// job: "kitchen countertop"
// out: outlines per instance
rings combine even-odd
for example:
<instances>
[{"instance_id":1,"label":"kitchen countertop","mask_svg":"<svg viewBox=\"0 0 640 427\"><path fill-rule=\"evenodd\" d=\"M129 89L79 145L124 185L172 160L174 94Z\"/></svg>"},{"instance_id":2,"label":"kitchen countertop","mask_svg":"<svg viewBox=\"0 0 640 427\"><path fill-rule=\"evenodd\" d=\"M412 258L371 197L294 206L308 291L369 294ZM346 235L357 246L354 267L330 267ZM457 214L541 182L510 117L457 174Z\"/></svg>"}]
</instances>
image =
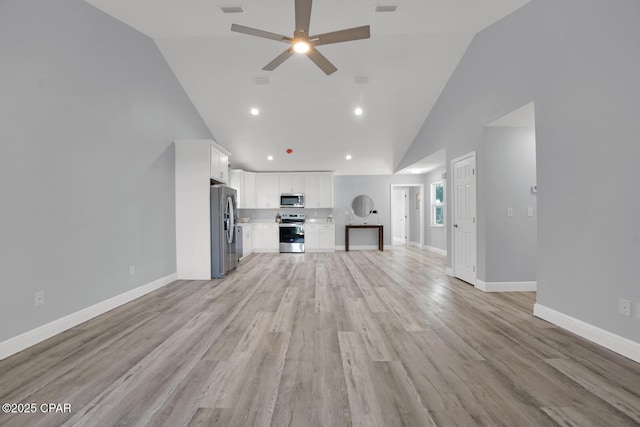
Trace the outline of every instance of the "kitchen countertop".
<instances>
[{"instance_id":1,"label":"kitchen countertop","mask_svg":"<svg viewBox=\"0 0 640 427\"><path fill-rule=\"evenodd\" d=\"M276 224L280 224L273 220L265 219L260 219L258 220L252 220L247 223L244 223L239 221L235 224L240 226L244 225L259 224L269 224L271 223ZM304 223L311 224L335 224L335 222L328 222L327 223L326 218L316 218L312 219L307 219Z\"/></svg>"}]
</instances>

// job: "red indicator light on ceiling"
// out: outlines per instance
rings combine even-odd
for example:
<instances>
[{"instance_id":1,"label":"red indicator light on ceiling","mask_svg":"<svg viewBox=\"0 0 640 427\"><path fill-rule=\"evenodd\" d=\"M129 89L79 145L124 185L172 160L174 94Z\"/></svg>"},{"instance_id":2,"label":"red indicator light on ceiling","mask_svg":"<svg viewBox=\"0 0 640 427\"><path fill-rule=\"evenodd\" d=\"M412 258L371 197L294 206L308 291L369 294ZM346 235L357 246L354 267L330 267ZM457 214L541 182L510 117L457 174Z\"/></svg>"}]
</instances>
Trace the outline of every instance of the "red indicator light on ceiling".
<instances>
[{"instance_id":1,"label":"red indicator light on ceiling","mask_svg":"<svg viewBox=\"0 0 640 427\"><path fill-rule=\"evenodd\" d=\"M286 150L287 155L288 154L292 154L293 152L293 150L289 148Z\"/></svg>"}]
</instances>

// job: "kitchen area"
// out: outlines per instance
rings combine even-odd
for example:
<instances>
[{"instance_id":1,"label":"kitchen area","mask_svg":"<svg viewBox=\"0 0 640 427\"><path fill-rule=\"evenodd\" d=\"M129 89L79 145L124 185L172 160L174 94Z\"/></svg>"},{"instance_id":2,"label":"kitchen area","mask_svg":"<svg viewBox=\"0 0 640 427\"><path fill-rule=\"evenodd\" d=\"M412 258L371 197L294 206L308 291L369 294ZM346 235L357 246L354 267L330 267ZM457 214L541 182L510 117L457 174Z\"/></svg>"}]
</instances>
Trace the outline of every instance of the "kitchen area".
<instances>
[{"instance_id":1,"label":"kitchen area","mask_svg":"<svg viewBox=\"0 0 640 427\"><path fill-rule=\"evenodd\" d=\"M211 140L175 140L176 244L176 255L178 278L189 280L204 280L212 278L222 278L239 266L240 259L252 253L279 253L335 252L335 225L333 221L333 174L329 172L297 172L293 173L253 172L229 168L230 153Z\"/></svg>"},{"instance_id":2,"label":"kitchen area","mask_svg":"<svg viewBox=\"0 0 640 427\"><path fill-rule=\"evenodd\" d=\"M268 252L335 252L335 225L333 221L333 175L328 172L284 173L257 173L235 169L230 171L230 187L238 189L238 207L243 240L243 256L253 253Z\"/></svg>"}]
</instances>

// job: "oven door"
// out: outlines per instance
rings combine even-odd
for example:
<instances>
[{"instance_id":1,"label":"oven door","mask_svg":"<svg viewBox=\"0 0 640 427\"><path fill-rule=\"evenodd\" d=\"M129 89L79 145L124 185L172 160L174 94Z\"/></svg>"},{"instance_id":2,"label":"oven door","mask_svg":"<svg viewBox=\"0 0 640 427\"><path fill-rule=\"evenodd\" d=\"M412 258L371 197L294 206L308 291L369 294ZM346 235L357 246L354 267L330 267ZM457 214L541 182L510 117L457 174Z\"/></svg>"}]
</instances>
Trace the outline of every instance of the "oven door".
<instances>
[{"instance_id":1,"label":"oven door","mask_svg":"<svg viewBox=\"0 0 640 427\"><path fill-rule=\"evenodd\" d=\"M282 253L300 253L304 252L304 224L280 224L279 231L279 251Z\"/></svg>"}]
</instances>

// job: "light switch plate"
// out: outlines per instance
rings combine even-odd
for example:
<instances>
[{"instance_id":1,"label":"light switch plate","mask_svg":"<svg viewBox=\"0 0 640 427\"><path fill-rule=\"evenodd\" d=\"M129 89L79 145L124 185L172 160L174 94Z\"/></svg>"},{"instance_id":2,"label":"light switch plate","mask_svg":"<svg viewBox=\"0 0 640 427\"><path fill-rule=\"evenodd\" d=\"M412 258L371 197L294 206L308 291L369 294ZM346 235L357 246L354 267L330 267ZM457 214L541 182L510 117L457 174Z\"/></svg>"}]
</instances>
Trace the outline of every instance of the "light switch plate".
<instances>
[{"instance_id":1,"label":"light switch plate","mask_svg":"<svg viewBox=\"0 0 640 427\"><path fill-rule=\"evenodd\" d=\"M507 208L507 217L513 217L513 208Z\"/></svg>"},{"instance_id":2,"label":"light switch plate","mask_svg":"<svg viewBox=\"0 0 640 427\"><path fill-rule=\"evenodd\" d=\"M529 207L527 211L528 218L529 217L533 217L534 213L533 208L531 207Z\"/></svg>"}]
</instances>

